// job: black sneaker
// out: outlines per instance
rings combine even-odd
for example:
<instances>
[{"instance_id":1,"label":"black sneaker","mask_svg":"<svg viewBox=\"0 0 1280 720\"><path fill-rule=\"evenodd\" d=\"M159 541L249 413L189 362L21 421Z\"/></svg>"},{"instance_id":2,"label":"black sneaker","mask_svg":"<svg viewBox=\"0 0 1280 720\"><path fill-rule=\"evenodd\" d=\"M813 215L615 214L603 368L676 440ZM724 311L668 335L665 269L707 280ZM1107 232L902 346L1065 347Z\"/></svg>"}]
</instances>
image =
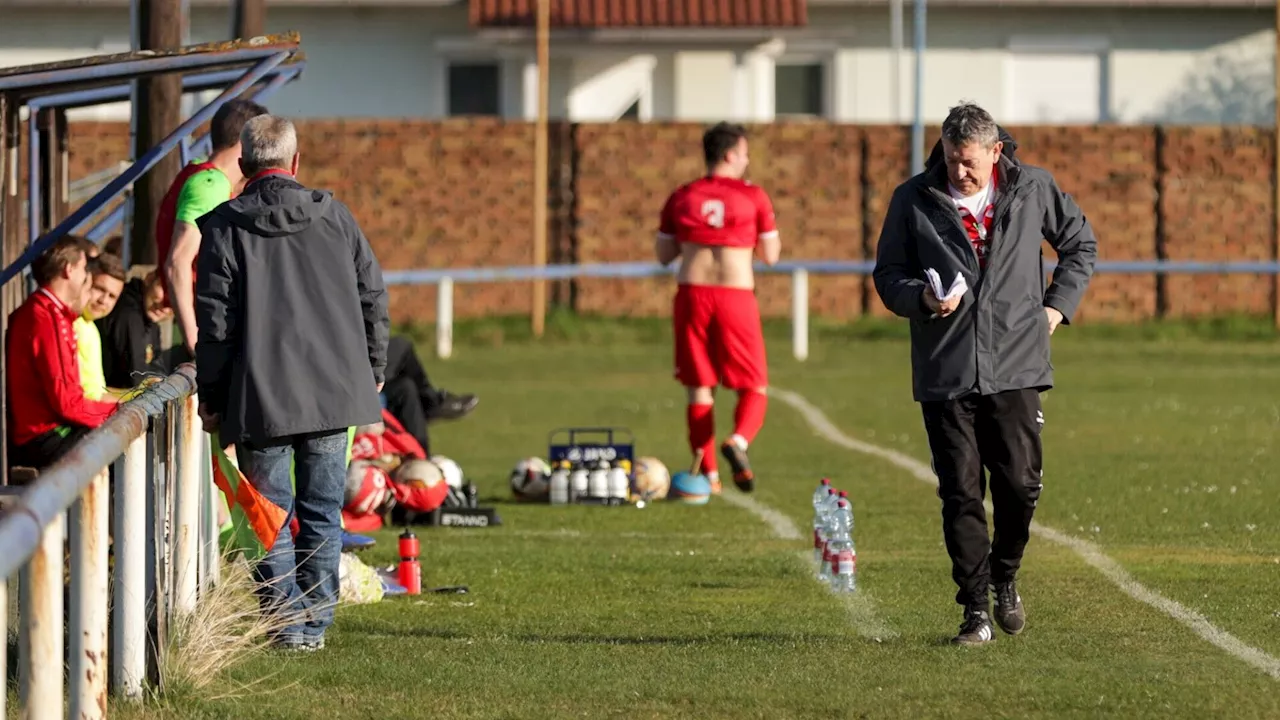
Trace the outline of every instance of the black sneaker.
<instances>
[{"instance_id":1,"label":"black sneaker","mask_svg":"<svg viewBox=\"0 0 1280 720\"><path fill-rule=\"evenodd\" d=\"M754 489L754 476L750 466L747 452L731 440L727 440L721 447L721 452L731 467L733 480L736 486L744 493L751 493Z\"/></svg>"},{"instance_id":2,"label":"black sneaker","mask_svg":"<svg viewBox=\"0 0 1280 720\"><path fill-rule=\"evenodd\" d=\"M984 610L974 609L966 609L964 621L960 627L959 633L950 641L956 645L983 645L995 641L994 631L988 612Z\"/></svg>"},{"instance_id":3,"label":"black sneaker","mask_svg":"<svg viewBox=\"0 0 1280 720\"><path fill-rule=\"evenodd\" d=\"M323 635L317 638L292 636L285 638L281 638L271 643L271 647L277 650L288 653L307 653L316 652L325 648L325 641Z\"/></svg>"},{"instance_id":4,"label":"black sneaker","mask_svg":"<svg viewBox=\"0 0 1280 720\"><path fill-rule=\"evenodd\" d=\"M1016 635L1024 630L1026 622L1025 611L1016 587L1015 581L1011 580L1004 583L998 583L994 585L995 595L994 604L995 618L996 622L1003 631L1011 635Z\"/></svg>"},{"instance_id":5,"label":"black sneaker","mask_svg":"<svg viewBox=\"0 0 1280 720\"><path fill-rule=\"evenodd\" d=\"M442 392L437 402L432 405L428 412L428 419L432 421L441 420L455 420L463 417L471 412L478 403L478 397L472 394L457 395L447 392Z\"/></svg>"}]
</instances>

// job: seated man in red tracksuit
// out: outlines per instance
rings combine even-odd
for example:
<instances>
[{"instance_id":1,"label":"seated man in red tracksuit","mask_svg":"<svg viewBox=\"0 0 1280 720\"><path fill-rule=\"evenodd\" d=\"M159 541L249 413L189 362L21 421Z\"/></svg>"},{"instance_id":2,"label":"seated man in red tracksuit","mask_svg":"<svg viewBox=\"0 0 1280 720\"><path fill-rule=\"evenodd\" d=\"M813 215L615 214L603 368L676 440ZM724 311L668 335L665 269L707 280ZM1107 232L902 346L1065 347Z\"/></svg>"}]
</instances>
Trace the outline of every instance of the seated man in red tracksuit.
<instances>
[{"instance_id":1,"label":"seated man in red tracksuit","mask_svg":"<svg viewBox=\"0 0 1280 720\"><path fill-rule=\"evenodd\" d=\"M6 338L7 386L10 411L9 436L11 465L44 469L64 456L89 431L101 425L116 409L116 403L87 400L81 381L76 337L71 325L83 314L89 294L90 277L87 271L87 240L70 235L61 239L33 262L30 270L39 287L10 317Z\"/></svg>"}]
</instances>

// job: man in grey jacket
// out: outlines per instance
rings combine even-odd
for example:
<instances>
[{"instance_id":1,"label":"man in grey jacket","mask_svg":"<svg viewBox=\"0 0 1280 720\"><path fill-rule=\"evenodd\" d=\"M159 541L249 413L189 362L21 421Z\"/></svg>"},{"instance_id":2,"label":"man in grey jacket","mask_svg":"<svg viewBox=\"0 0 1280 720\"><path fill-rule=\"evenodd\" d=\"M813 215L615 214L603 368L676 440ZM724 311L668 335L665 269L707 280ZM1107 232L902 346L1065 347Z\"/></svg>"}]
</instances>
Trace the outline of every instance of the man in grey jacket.
<instances>
[{"instance_id":1,"label":"man in grey jacket","mask_svg":"<svg viewBox=\"0 0 1280 720\"><path fill-rule=\"evenodd\" d=\"M298 167L297 132L288 120L264 114L248 121L243 130L241 166L248 181L243 193L198 220L203 235L197 263L197 384L206 431L219 432L222 445L235 444L240 469L259 492L299 521L296 544L286 521L266 556L255 567L264 611L283 616L287 626L276 634L275 644L289 649L320 650L338 598L341 520L349 443L348 428L379 422L389 333L388 301L378 262L348 208L326 191L307 189L295 179Z\"/></svg>"},{"instance_id":2,"label":"man in grey jacket","mask_svg":"<svg viewBox=\"0 0 1280 720\"><path fill-rule=\"evenodd\" d=\"M885 307L910 320L914 399L920 402L942 503L943 531L964 616L956 644L982 644L994 639L989 610L989 586L994 586L996 623L1014 636L1025 628L1025 611L1015 583L1041 487L1043 413L1039 394L1053 386L1049 338L1060 324L1069 323L1087 288L1096 258L1096 239L1082 211L1045 170L1026 165L1004 154L998 127L988 112L971 103L952 108L942 127L941 156L894 191L879 240L874 282ZM1059 257L1051 284L1045 287L1041 242L1047 239ZM987 537L984 466L989 473L995 525L993 540ZM967 289L952 296L945 292L959 275ZM941 298L925 277L934 270L944 291Z\"/></svg>"}]
</instances>

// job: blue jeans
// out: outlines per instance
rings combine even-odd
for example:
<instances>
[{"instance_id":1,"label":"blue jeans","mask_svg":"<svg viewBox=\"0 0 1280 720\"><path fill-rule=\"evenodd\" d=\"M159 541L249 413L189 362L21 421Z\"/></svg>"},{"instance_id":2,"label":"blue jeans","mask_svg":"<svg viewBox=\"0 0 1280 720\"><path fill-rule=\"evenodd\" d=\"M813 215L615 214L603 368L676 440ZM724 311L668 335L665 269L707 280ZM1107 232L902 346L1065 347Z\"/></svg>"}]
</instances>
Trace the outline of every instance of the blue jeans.
<instances>
[{"instance_id":1,"label":"blue jeans","mask_svg":"<svg viewBox=\"0 0 1280 720\"><path fill-rule=\"evenodd\" d=\"M282 616L287 625L272 634L281 642L318 641L332 623L339 594L339 569L341 549L341 512L344 496L348 432L341 430L277 438L260 445L248 442L239 443L236 449L239 466L246 477L262 495L298 519L299 531L295 543L287 520L271 550L254 568L260 602L265 613Z\"/></svg>"}]
</instances>

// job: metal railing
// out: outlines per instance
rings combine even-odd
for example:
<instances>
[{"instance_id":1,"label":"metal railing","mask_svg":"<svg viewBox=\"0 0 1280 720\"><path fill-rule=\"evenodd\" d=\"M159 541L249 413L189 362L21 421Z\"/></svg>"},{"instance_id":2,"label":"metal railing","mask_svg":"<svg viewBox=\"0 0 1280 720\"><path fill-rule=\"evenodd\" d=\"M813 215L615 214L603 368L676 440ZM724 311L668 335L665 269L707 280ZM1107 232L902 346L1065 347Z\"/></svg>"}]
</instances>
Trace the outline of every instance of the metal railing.
<instances>
[{"instance_id":1,"label":"metal railing","mask_svg":"<svg viewBox=\"0 0 1280 720\"><path fill-rule=\"evenodd\" d=\"M192 612L201 593L218 579L215 507L208 442L198 420L194 367L188 364L123 404L102 426L88 434L66 457L43 471L29 486L5 488L14 501L0 515L0 602L7 609L7 591L15 574L19 583L19 639L20 702L24 718L62 718L66 693L71 718L105 718L109 687L127 698L140 698L148 681L159 681L155 649L163 646L170 614ZM63 543L67 542L70 574L69 606L64 613ZM1 635L8 637L8 611L0 621ZM109 554L114 557L114 576L109 583ZM0 692L0 717L5 717L5 694ZM6 677L5 655L0 655L0 676ZM110 624L112 653L107 653Z\"/></svg>"},{"instance_id":2,"label":"metal railing","mask_svg":"<svg viewBox=\"0 0 1280 720\"><path fill-rule=\"evenodd\" d=\"M662 277L675 277L677 265L661 266L653 262L600 263L404 270L383 272L386 285L437 285L436 356L444 360L451 356L454 318L454 283L541 281L584 278L623 279ZM813 260L781 262L773 266L757 264L755 271L761 274L790 274L792 282L791 314L793 356L803 362L809 355L809 275L870 275L874 269L875 261L827 261ZM1280 275L1280 261L1228 261L1218 262L1159 260L1137 260L1133 261L1098 261L1095 266L1096 274L1243 274ZM1056 267L1056 263L1045 262L1044 269L1047 274Z\"/></svg>"}]
</instances>

